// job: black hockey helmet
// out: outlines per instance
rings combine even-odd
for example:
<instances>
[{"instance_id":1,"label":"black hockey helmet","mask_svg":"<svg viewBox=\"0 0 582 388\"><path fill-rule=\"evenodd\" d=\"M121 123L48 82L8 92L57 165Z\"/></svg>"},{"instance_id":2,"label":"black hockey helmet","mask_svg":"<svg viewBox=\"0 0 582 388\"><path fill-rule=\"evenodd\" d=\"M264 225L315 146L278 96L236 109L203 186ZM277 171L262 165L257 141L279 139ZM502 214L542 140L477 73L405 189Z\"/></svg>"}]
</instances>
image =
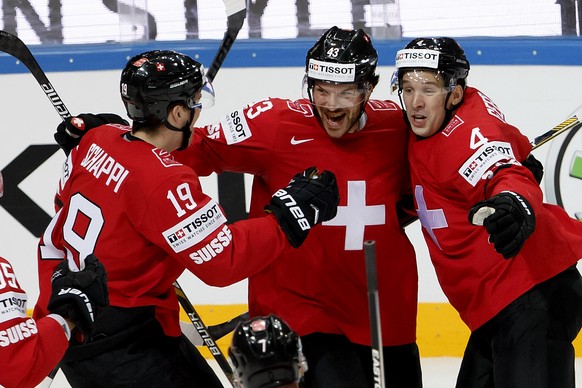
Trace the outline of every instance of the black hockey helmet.
<instances>
[{"instance_id":1,"label":"black hockey helmet","mask_svg":"<svg viewBox=\"0 0 582 388\"><path fill-rule=\"evenodd\" d=\"M458 84L464 88L466 85L466 79L469 73L470 65L465 55L464 51L454 39L446 37L438 37L436 38L416 38L406 45L405 48L397 52L395 61L397 76L393 78L393 82L397 80L399 90L402 86L402 77L408 71L418 69L427 69L444 75L445 87L451 88Z\"/></svg>"},{"instance_id":2,"label":"black hockey helmet","mask_svg":"<svg viewBox=\"0 0 582 388\"><path fill-rule=\"evenodd\" d=\"M351 83L356 82L362 84L368 82L375 86L378 82L379 76L375 74L378 58L377 52L373 46L370 38L362 29L354 30L345 30L334 26L324 33L317 42L308 52L306 58L306 76L308 83L312 84L315 80L320 80L338 83Z\"/></svg>"},{"instance_id":3,"label":"black hockey helmet","mask_svg":"<svg viewBox=\"0 0 582 388\"><path fill-rule=\"evenodd\" d=\"M280 318L272 314L268 316L259 316L239 324L234 332L231 345L228 352L235 369L236 380L246 388L269 388L298 382L306 369L306 365L302 351L300 337Z\"/></svg>"},{"instance_id":4,"label":"black hockey helmet","mask_svg":"<svg viewBox=\"0 0 582 388\"><path fill-rule=\"evenodd\" d=\"M212 91L211 85L207 83L203 66L199 63L186 55L170 50L154 50L139 54L130 59L122 72L120 82L121 94L128 116L136 122L143 123L152 117L164 122L167 116L167 110L171 103L182 102L191 109L202 107L195 100L196 94L202 91L203 87Z\"/></svg>"}]
</instances>

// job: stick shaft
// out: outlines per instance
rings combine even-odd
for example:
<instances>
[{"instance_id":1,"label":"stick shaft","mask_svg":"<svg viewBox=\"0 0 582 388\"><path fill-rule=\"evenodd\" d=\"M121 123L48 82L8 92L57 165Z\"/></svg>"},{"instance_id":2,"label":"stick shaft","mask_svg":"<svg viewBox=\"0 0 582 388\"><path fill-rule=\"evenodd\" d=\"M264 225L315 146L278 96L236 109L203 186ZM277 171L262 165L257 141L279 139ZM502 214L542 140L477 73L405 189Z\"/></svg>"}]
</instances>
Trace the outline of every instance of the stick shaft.
<instances>
[{"instance_id":1,"label":"stick shaft","mask_svg":"<svg viewBox=\"0 0 582 388\"><path fill-rule=\"evenodd\" d=\"M218 71L221 67L237 36L244 22L246 15L246 2L243 0L225 0L226 11L227 15L227 29L220 46L206 74L207 78L211 81L213 81Z\"/></svg>"},{"instance_id":2,"label":"stick shaft","mask_svg":"<svg viewBox=\"0 0 582 388\"><path fill-rule=\"evenodd\" d=\"M16 36L4 31L0 31L0 51L7 53L13 56L26 66L37 81L45 94L48 98L55 109L60 116L64 120L71 117L71 114L54 88L49 81L46 75L29 49L25 43Z\"/></svg>"},{"instance_id":3,"label":"stick shaft","mask_svg":"<svg viewBox=\"0 0 582 388\"><path fill-rule=\"evenodd\" d=\"M233 386L234 384L234 374L231 367L223 353L218 346L215 341L209 333L208 327L206 326L190 301L177 281L174 281L174 288L180 304L196 329L202 338L206 347L207 347L226 376Z\"/></svg>"},{"instance_id":4,"label":"stick shaft","mask_svg":"<svg viewBox=\"0 0 582 388\"><path fill-rule=\"evenodd\" d=\"M371 337L372 361L374 384L375 387L385 387L383 355L382 334L381 320L380 313L377 275L376 250L375 241L367 239L364 243L364 250L366 265L366 270L369 308Z\"/></svg>"}]
</instances>

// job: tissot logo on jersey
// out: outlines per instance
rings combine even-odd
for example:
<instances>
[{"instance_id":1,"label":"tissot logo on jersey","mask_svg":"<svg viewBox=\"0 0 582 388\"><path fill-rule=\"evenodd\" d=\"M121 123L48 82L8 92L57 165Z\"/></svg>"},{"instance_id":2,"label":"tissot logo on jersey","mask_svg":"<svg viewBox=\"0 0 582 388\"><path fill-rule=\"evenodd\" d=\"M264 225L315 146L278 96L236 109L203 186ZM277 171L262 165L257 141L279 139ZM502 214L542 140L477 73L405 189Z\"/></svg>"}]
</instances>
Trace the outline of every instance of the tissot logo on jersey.
<instances>
[{"instance_id":1,"label":"tissot logo on jersey","mask_svg":"<svg viewBox=\"0 0 582 388\"><path fill-rule=\"evenodd\" d=\"M39 333L35 322L31 317L25 321L17 324L4 330L0 330L0 347L6 347L13 344L30 337L33 335Z\"/></svg>"},{"instance_id":2,"label":"tissot logo on jersey","mask_svg":"<svg viewBox=\"0 0 582 388\"><path fill-rule=\"evenodd\" d=\"M355 78L355 63L347 64L331 63L310 59L308 69L308 77L315 79L337 82L354 82Z\"/></svg>"},{"instance_id":3,"label":"tissot logo on jersey","mask_svg":"<svg viewBox=\"0 0 582 388\"><path fill-rule=\"evenodd\" d=\"M463 178L473 186L475 186L482 177L489 171L492 166L501 161L508 163L516 163L514 154L510 144L506 142L493 141L486 144L479 148L463 165L458 171Z\"/></svg>"},{"instance_id":4,"label":"tissot logo on jersey","mask_svg":"<svg viewBox=\"0 0 582 388\"><path fill-rule=\"evenodd\" d=\"M244 141L252 136L251 132L245 117L242 110L238 110L222 118L221 121L223 131L227 144L235 144Z\"/></svg>"},{"instance_id":5,"label":"tissot logo on jersey","mask_svg":"<svg viewBox=\"0 0 582 388\"><path fill-rule=\"evenodd\" d=\"M175 252L180 252L197 244L210 235L226 222L226 218L221 209L216 202L211 201L195 213L162 233L165 239Z\"/></svg>"},{"instance_id":6,"label":"tissot logo on jersey","mask_svg":"<svg viewBox=\"0 0 582 388\"><path fill-rule=\"evenodd\" d=\"M21 318L26 316L27 299L27 295L23 293L11 292L7 292L0 295L0 323L8 321L15 318Z\"/></svg>"}]
</instances>

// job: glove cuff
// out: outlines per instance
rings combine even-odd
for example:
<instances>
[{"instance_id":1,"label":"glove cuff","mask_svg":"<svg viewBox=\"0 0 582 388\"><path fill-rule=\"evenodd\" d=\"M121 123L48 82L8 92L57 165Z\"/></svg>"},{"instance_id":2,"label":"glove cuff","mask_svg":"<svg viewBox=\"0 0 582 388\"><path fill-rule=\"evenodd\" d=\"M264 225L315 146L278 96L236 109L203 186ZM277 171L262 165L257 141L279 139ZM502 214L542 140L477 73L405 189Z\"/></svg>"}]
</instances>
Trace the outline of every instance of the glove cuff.
<instances>
[{"instance_id":1,"label":"glove cuff","mask_svg":"<svg viewBox=\"0 0 582 388\"><path fill-rule=\"evenodd\" d=\"M68 323L61 315L55 314L53 313L46 316L53 319L59 323L63 329L67 339L67 341L69 341L71 337L71 330Z\"/></svg>"}]
</instances>

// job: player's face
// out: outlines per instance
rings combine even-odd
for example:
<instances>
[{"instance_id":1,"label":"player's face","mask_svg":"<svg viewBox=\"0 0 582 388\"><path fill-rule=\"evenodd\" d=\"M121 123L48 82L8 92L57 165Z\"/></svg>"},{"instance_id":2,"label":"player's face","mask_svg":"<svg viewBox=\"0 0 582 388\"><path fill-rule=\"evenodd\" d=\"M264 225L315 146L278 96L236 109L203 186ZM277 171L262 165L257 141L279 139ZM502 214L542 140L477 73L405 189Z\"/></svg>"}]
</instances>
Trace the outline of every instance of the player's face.
<instances>
[{"instance_id":1,"label":"player's face","mask_svg":"<svg viewBox=\"0 0 582 388\"><path fill-rule=\"evenodd\" d=\"M444 86L444 81L437 73L429 71L416 70L407 72L403 77L402 82L402 96L406 111L407 117L410 123L412 130L417 136L424 137L428 137L433 135L438 132L442 125L446 115L445 106L447 95L449 91Z\"/></svg>"},{"instance_id":2,"label":"player's face","mask_svg":"<svg viewBox=\"0 0 582 388\"><path fill-rule=\"evenodd\" d=\"M333 138L339 138L347 133L356 131L362 104L369 95L369 92L358 88L358 84L336 84L324 82L316 82L313 87L312 94L313 103L319 115L322 125L329 136Z\"/></svg>"}]
</instances>

